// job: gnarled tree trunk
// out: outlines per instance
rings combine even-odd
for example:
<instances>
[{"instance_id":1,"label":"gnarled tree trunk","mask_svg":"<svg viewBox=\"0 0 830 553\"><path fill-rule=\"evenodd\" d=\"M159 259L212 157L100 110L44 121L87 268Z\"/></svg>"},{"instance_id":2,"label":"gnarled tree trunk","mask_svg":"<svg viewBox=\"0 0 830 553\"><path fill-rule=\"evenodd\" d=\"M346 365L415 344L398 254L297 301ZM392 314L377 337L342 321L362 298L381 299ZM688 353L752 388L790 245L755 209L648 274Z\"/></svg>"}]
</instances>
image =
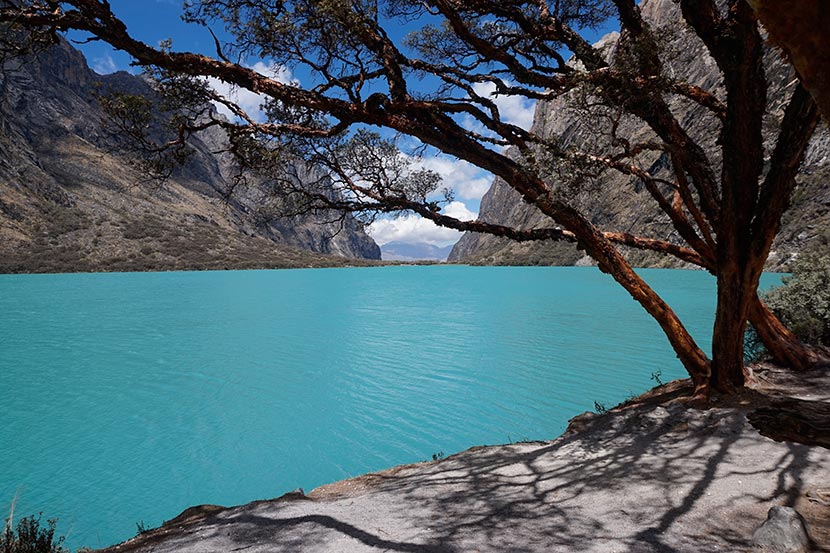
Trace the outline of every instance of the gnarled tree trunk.
<instances>
[{"instance_id":1,"label":"gnarled tree trunk","mask_svg":"<svg viewBox=\"0 0 830 553\"><path fill-rule=\"evenodd\" d=\"M723 393L732 393L743 386L745 382L744 363L744 339L748 307L739 272L734 269L730 271L721 271L718 275L717 305L712 344L712 368L710 381L713 388Z\"/></svg>"},{"instance_id":2,"label":"gnarled tree trunk","mask_svg":"<svg viewBox=\"0 0 830 553\"><path fill-rule=\"evenodd\" d=\"M749 313L749 319L762 342L776 362L790 367L795 370L801 371L805 370L815 363L817 359L814 353L803 344L769 309L757 296L750 304Z\"/></svg>"},{"instance_id":3,"label":"gnarled tree trunk","mask_svg":"<svg viewBox=\"0 0 830 553\"><path fill-rule=\"evenodd\" d=\"M663 299L636 273L612 243L600 232L575 210L563 205L559 205L554 208L558 220L579 236L588 253L598 262L600 270L610 274L658 323L668 339L677 356L689 374L695 386L696 394L707 394L710 388L711 364L705 353L701 350L675 313Z\"/></svg>"}]
</instances>

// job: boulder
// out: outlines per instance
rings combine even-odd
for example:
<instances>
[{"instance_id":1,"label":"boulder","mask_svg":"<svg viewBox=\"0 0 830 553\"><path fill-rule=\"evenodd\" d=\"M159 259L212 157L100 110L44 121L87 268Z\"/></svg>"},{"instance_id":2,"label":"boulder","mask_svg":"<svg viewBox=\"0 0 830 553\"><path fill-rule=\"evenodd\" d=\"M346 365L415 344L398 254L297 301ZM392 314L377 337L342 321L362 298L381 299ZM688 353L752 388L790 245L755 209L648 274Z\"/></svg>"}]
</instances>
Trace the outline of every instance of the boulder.
<instances>
[{"instance_id":1,"label":"boulder","mask_svg":"<svg viewBox=\"0 0 830 553\"><path fill-rule=\"evenodd\" d=\"M769 510L767 520L753 533L753 542L765 552L774 553L807 553L809 549L809 538L804 520L798 512L791 507L775 506Z\"/></svg>"}]
</instances>

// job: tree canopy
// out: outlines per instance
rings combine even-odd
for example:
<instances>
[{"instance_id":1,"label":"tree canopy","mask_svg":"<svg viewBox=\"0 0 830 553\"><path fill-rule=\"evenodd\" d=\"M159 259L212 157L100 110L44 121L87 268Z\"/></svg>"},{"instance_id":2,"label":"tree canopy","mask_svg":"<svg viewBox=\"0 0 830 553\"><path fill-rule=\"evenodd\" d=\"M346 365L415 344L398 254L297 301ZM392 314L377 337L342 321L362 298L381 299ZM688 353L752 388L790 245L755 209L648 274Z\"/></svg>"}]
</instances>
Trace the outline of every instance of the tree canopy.
<instances>
[{"instance_id":1,"label":"tree canopy","mask_svg":"<svg viewBox=\"0 0 830 553\"><path fill-rule=\"evenodd\" d=\"M802 368L811 360L808 353L757 297L758 281L795 183L796 174L819 118L815 102L800 83L794 80L772 142L764 140L768 93L763 36L754 11L745 0L679 0L678 27L687 26L719 68L723 81L706 87L666 71L666 42L643 16L644 5L667 0L536 0L186 0L182 13L185 21L211 29L215 42L215 55L176 51L175 44L148 45L134 38L106 0L1 0L0 21L6 24L3 52L15 54L23 47L48 44L64 31L82 31L130 54L153 80L171 115L175 132L168 142L152 143L125 98L113 99L113 111L155 155L186 148L188 136L212 126L224 128L241 166L264 177L291 209L337 209L360 213L412 211L443 226L522 240L566 240L576 242L659 323L702 396L714 389L729 393L744 385L743 340L748 318L777 360ZM480 167L505 182L551 222L542 228L523 228L456 219L443 214L433 194L440 180L412 163L413 152L401 153L394 137L404 136ZM717 277L718 299L711 361L666 302L631 268L620 246L658 251L706 269ZM681 242L599 228L571 199L569 192L603 171L619 172L647 190L655 206L669 219ZM507 121L490 95L480 93L484 83L501 95L544 101L566 99L581 109L607 140L595 148L582 148ZM326 168L337 193L308 188L279 172L282 160L295 157ZM263 120L210 87L204 77L218 79L266 97ZM719 129L714 152L692 128L694 122L678 118L671 101L692 104ZM301 82L287 82L259 72L243 62L249 57L269 59L305 76ZM612 48L589 43L585 31L610 20L619 22L620 36ZM647 169L655 156L666 156L674 178L659 178ZM650 131L646 138L625 132L627 120L642 122ZM235 115L231 121L204 109L208 101L223 105Z\"/></svg>"}]
</instances>

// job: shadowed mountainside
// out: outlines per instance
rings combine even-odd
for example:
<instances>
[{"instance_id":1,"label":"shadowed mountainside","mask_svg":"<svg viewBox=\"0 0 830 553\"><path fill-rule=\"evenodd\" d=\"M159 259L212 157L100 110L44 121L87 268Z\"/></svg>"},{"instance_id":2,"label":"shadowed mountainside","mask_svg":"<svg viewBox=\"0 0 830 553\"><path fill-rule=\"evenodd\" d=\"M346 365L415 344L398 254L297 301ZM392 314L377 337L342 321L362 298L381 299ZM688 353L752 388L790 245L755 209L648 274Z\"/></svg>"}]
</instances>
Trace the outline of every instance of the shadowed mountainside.
<instances>
[{"instance_id":1,"label":"shadowed mountainside","mask_svg":"<svg viewBox=\"0 0 830 553\"><path fill-rule=\"evenodd\" d=\"M15 60L6 64L0 74L0 212L0 272L50 272L116 270L152 270L345 265L380 259L380 250L353 218L346 218L342 227L319 214L278 220L257 209L264 192L253 187L235 191L230 200L226 196L232 182L234 167L227 154L214 155L226 141L221 131L202 132L190 141L195 153L163 184L150 180L116 148L118 137L114 136L96 97L103 92L151 95L150 87L140 78L125 72L99 76L88 68L82 54L63 41L35 59ZM293 172L298 179L319 179L321 175L309 167L295 166Z\"/></svg>"}]
</instances>

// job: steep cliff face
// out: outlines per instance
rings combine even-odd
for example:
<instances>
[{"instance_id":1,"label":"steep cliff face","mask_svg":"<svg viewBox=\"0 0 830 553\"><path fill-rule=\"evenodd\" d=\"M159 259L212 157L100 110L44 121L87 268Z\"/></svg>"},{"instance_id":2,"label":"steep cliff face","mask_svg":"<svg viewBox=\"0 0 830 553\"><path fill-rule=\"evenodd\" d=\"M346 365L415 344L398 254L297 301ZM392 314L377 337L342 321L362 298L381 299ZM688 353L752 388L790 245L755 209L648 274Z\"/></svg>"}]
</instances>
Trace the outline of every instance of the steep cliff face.
<instances>
[{"instance_id":1,"label":"steep cliff face","mask_svg":"<svg viewBox=\"0 0 830 553\"><path fill-rule=\"evenodd\" d=\"M151 92L143 80L125 72L102 76L90 71L82 55L64 42L35 59L8 63L0 78L0 272L197 269L351 264L361 259L380 259L380 249L351 217L341 224L326 221L332 217L308 216L285 219L263 217L257 206L262 194L255 187L226 198L234 168L229 157L213 155L225 139L220 130L201 134L192 140L194 153L187 163L162 185L149 179L114 148L115 139L96 98L100 89L139 94ZM295 172L299 178L320 178L313 168L298 166Z\"/></svg>"},{"instance_id":2,"label":"steep cliff face","mask_svg":"<svg viewBox=\"0 0 830 553\"><path fill-rule=\"evenodd\" d=\"M830 222L830 135L823 125L816 133L801 169L797 187L770 256L769 268L784 267L792 256L817 241L826 240ZM601 229L628 232L664 239L678 239L667 217L660 211L651 197L636 181L612 171L607 171L577 189L560 190L570 202L584 210ZM675 3L670 0L645 0L641 5L644 16L658 31L666 44L666 71L692 83L714 91L723 96L720 73L702 43L685 25ZM552 243L519 244L491 236L466 233L450 254L450 261L484 264L587 264L592 262L572 245ZM597 135L598 126L587 118L575 116L574 108L564 99L538 104L533 129L545 136L558 138L563 145L602 151L608 139ZM479 218L485 221L528 228L553 224L534 208L521 201L517 193L497 179L482 200ZM766 57L769 79L769 113L765 126L768 155L771 151L794 74L777 51L770 50ZM714 119L703 112L703 108L676 98L671 105L679 120L691 130L692 136L707 148L713 163L717 168L719 151L715 144L719 129ZM642 266L678 266L677 260L650 253L630 250L627 255L634 264ZM654 136L643 123L629 119L621 122L620 133L638 140ZM655 155L644 165L651 173L662 178L671 178L670 163L663 157ZM619 35L611 33L599 43L612 56ZM558 183L556 176L550 175L550 182Z\"/></svg>"}]
</instances>

